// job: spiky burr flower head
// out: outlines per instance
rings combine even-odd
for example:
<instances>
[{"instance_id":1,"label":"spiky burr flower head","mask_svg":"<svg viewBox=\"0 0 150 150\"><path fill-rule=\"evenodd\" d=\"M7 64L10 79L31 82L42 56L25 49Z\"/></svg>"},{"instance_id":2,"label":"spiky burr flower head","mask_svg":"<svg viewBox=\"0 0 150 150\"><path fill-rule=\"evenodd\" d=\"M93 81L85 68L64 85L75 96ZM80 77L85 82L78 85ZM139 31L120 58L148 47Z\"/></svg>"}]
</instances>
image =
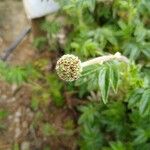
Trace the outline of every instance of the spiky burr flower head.
<instances>
[{"instance_id":1,"label":"spiky burr flower head","mask_svg":"<svg viewBox=\"0 0 150 150\"><path fill-rule=\"evenodd\" d=\"M78 57L71 54L66 54L68 55L63 55L57 62L56 67L56 71L59 77L63 80L68 81L72 81L76 80L80 77L82 70L81 62L79 58Z\"/></svg>"}]
</instances>

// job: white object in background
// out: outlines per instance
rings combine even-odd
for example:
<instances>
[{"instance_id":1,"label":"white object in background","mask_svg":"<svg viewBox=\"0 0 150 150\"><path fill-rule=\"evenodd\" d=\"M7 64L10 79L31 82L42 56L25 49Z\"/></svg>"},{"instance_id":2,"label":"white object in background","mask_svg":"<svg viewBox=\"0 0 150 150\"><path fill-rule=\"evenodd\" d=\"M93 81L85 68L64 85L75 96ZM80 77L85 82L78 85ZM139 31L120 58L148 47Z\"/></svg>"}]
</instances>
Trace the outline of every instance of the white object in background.
<instances>
[{"instance_id":1,"label":"white object in background","mask_svg":"<svg viewBox=\"0 0 150 150\"><path fill-rule=\"evenodd\" d=\"M53 0L23 0L24 5L26 13L28 18L31 19L38 18L46 15L50 13L56 12L59 8L59 7L58 3Z\"/></svg>"}]
</instances>

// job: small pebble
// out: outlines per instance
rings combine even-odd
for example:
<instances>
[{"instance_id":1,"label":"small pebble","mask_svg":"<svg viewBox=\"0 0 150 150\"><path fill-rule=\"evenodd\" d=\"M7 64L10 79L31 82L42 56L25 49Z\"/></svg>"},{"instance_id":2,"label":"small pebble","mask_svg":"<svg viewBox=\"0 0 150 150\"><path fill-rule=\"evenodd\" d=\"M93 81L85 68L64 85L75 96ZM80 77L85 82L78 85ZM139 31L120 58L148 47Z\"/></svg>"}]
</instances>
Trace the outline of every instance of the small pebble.
<instances>
[{"instance_id":1,"label":"small pebble","mask_svg":"<svg viewBox=\"0 0 150 150\"><path fill-rule=\"evenodd\" d=\"M21 131L20 128L16 128L15 133L15 138L17 138L21 135Z\"/></svg>"},{"instance_id":2,"label":"small pebble","mask_svg":"<svg viewBox=\"0 0 150 150\"><path fill-rule=\"evenodd\" d=\"M17 84L13 84L11 87L12 93L14 93L17 89L18 85L17 87Z\"/></svg>"},{"instance_id":3,"label":"small pebble","mask_svg":"<svg viewBox=\"0 0 150 150\"><path fill-rule=\"evenodd\" d=\"M29 150L30 148L30 143L28 141L24 141L21 145L21 150Z\"/></svg>"},{"instance_id":4,"label":"small pebble","mask_svg":"<svg viewBox=\"0 0 150 150\"><path fill-rule=\"evenodd\" d=\"M21 117L22 113L19 111L18 110L15 114L16 117Z\"/></svg>"},{"instance_id":5,"label":"small pebble","mask_svg":"<svg viewBox=\"0 0 150 150\"><path fill-rule=\"evenodd\" d=\"M19 123L20 121L21 120L17 117L15 117L14 120L15 123Z\"/></svg>"}]
</instances>

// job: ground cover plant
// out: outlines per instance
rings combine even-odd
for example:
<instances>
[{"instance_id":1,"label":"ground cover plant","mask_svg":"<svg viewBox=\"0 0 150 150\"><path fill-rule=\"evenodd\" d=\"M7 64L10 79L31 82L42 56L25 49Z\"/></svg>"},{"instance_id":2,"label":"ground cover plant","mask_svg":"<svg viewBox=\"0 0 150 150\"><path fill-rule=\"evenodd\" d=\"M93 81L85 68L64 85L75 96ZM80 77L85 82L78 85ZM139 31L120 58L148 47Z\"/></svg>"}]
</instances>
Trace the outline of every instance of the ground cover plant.
<instances>
[{"instance_id":1,"label":"ground cover plant","mask_svg":"<svg viewBox=\"0 0 150 150\"><path fill-rule=\"evenodd\" d=\"M39 149L46 150L64 149L73 150L77 149L86 150L150 150L150 56L150 0L60 0L56 0L60 5L60 9L52 21L46 21L41 24L41 29L47 33L47 37L41 37L34 40L33 46L37 47L38 58L31 63L23 66L12 66L0 61L0 74L2 78L11 83L17 83L19 86L25 83L30 85L32 90L32 94L30 106L35 115L29 128L33 128L42 138L47 137ZM81 68L77 68L80 74L75 74L75 82L72 75L67 77L65 67L61 70L57 67L59 58L63 55L69 56L65 54L69 54L70 59L66 61L81 59L82 63L101 56L108 56L118 54L122 56L127 58L128 62L121 61L117 59L111 59L102 63L98 63ZM0 123L7 115L4 110L0 110ZM56 124L60 118L62 123L59 127L52 123L56 118ZM19 146L14 145L14 150L18 149ZM69 62L62 60L60 64ZM60 79L67 79L69 83ZM65 140L60 144L62 137ZM59 115L62 114L62 118L57 117ZM47 48L43 49L47 44ZM54 145L55 141L57 146Z\"/></svg>"}]
</instances>

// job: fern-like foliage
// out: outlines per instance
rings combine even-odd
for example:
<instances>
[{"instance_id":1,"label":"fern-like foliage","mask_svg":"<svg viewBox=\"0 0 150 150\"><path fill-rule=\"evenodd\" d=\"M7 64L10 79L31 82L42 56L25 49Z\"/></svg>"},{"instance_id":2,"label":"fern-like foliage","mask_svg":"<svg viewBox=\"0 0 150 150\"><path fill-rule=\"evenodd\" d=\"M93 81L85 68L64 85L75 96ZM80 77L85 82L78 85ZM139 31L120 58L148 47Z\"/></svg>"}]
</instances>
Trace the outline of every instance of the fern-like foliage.
<instances>
[{"instance_id":1,"label":"fern-like foliage","mask_svg":"<svg viewBox=\"0 0 150 150\"><path fill-rule=\"evenodd\" d=\"M2 79L10 83L14 83L19 84L17 85L24 83L22 82L26 82L29 81L32 77L37 75L38 74L31 65L23 66L25 67L18 66L12 67L8 65L4 62L0 61L0 75L1 79Z\"/></svg>"}]
</instances>

